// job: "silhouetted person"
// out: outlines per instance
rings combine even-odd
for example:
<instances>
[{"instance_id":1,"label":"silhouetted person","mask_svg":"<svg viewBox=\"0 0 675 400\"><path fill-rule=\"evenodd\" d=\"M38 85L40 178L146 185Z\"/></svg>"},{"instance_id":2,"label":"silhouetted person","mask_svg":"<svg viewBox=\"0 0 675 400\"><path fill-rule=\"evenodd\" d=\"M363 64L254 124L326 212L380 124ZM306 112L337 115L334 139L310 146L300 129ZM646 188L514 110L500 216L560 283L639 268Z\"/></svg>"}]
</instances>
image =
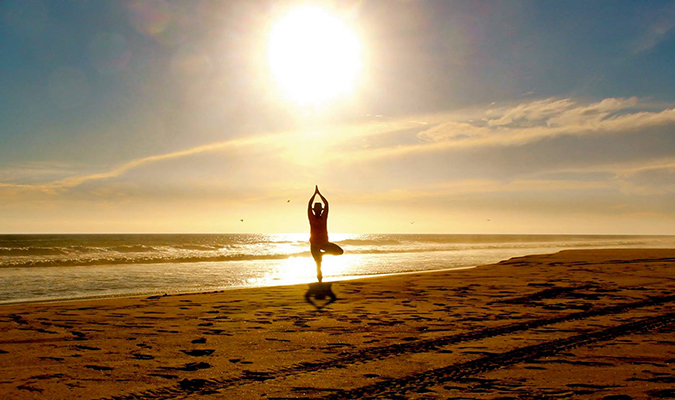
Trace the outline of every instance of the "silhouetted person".
<instances>
[{"instance_id":1,"label":"silhouetted person","mask_svg":"<svg viewBox=\"0 0 675 400\"><path fill-rule=\"evenodd\" d=\"M310 249L317 266L317 276L318 282L322 282L322 277L321 266L323 254L340 255L344 252L342 248L328 240L327 223L329 208L329 204L325 197L320 193L317 185L315 191L309 201L307 210L310 226ZM324 207L318 202L312 205L317 193L325 205Z\"/></svg>"}]
</instances>

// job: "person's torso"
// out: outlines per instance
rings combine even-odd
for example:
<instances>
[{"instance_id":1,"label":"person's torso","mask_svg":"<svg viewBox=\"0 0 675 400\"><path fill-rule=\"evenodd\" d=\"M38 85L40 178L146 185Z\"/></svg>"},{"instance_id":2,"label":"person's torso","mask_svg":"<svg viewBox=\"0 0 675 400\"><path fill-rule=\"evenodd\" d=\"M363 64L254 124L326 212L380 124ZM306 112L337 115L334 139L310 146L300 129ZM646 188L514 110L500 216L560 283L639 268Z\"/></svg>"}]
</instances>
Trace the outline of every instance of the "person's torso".
<instances>
[{"instance_id":1,"label":"person's torso","mask_svg":"<svg viewBox=\"0 0 675 400\"><path fill-rule=\"evenodd\" d=\"M327 223L327 218L319 217L313 216L315 215L310 215L309 219L310 225L310 243L316 245L322 245L328 242Z\"/></svg>"}]
</instances>

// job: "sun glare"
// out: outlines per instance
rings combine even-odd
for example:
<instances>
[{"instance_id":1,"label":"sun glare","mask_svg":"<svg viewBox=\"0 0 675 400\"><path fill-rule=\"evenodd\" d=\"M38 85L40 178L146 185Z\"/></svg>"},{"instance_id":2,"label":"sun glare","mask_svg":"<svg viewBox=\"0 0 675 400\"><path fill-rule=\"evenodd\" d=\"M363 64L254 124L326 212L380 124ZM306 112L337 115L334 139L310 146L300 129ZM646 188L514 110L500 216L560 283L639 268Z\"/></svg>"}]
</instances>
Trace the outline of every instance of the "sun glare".
<instances>
[{"instance_id":1,"label":"sun glare","mask_svg":"<svg viewBox=\"0 0 675 400\"><path fill-rule=\"evenodd\" d=\"M360 55L361 45L355 33L339 18L320 8L308 6L291 10L279 21L272 28L269 45L269 61L272 74L285 94L292 100L301 104L316 106L353 90L361 65Z\"/></svg>"}]
</instances>

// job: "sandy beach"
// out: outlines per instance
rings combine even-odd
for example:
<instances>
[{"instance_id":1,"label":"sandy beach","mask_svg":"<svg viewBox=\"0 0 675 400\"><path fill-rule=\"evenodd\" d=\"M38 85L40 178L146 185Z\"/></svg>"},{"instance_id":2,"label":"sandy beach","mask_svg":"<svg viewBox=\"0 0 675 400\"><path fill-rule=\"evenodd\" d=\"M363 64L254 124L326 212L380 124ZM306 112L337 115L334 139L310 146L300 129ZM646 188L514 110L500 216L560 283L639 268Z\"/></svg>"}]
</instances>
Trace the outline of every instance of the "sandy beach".
<instances>
[{"instance_id":1,"label":"sandy beach","mask_svg":"<svg viewBox=\"0 0 675 400\"><path fill-rule=\"evenodd\" d=\"M532 255L466 270L385 276L332 283L338 301L318 308L303 301L307 285L233 290L209 293L0 306L0 397L8 399L68 399L283 398L319 398L342 399L367 398L435 399L440 398L569 398L610 399L675 398L675 250L621 250L572 250L546 255Z\"/></svg>"}]
</instances>

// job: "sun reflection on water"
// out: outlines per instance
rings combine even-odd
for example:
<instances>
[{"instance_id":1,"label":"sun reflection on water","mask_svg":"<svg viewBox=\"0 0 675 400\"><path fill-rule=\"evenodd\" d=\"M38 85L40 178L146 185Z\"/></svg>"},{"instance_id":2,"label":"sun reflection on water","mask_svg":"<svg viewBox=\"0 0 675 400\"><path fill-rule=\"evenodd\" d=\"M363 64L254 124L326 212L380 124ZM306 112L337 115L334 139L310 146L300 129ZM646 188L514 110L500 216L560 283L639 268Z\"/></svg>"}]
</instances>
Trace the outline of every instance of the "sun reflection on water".
<instances>
[{"instance_id":1,"label":"sun reflection on water","mask_svg":"<svg viewBox=\"0 0 675 400\"><path fill-rule=\"evenodd\" d=\"M262 277L253 279L249 281L251 285L258 286L269 286L286 285L310 282L314 279L316 279L315 274L314 263L312 259L308 257L293 257L284 260L276 265L271 269Z\"/></svg>"},{"instance_id":2,"label":"sun reflection on water","mask_svg":"<svg viewBox=\"0 0 675 400\"><path fill-rule=\"evenodd\" d=\"M316 282L316 265L314 261L311 257L292 257L278 263L267 271L265 276L249 280L249 284L253 286L270 286L287 285ZM356 271L360 270L361 258L357 255L345 255L341 256L325 256L323 259L322 270L324 281L334 281L347 276L351 275Z\"/></svg>"}]
</instances>

